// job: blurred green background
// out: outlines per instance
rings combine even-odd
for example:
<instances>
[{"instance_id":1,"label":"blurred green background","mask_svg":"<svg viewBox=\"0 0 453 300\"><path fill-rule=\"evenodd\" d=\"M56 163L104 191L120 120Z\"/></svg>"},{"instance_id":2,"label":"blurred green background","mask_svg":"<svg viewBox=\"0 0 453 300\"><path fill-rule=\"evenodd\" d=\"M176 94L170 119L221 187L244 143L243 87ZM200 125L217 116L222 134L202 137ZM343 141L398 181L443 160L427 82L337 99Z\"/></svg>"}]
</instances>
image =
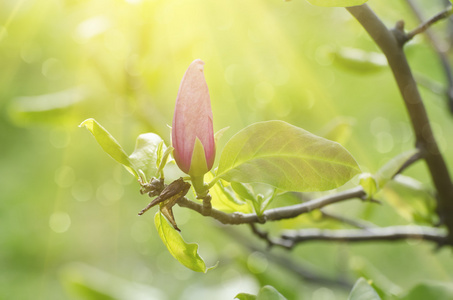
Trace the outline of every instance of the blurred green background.
<instances>
[{"instance_id":1,"label":"blurred green background","mask_svg":"<svg viewBox=\"0 0 453 300\"><path fill-rule=\"evenodd\" d=\"M210 266L219 261L217 268L203 275L186 269L171 257L159 238L153 224L153 211L139 218L137 214L150 200L138 193L139 185L122 167L106 156L88 132L77 127L85 118L95 118L116 137L129 154L133 151L135 139L140 133L154 132L162 136L168 145L174 104L180 81L188 65L197 57L203 60L212 103L215 130L230 126L218 148L239 130L256 121L281 119L319 135L338 123L345 126L343 145L354 155L364 171L374 172L390 158L412 147L413 139L405 110L389 70L345 63L334 57L346 47L379 51L345 9L315 7L301 0L286 2L281 0L215 1L191 0L97 0L1 0L0 8L0 299L233 299L238 292L256 293L259 287L266 284L274 285L289 299L346 299L349 290L338 286L300 279L258 249L265 249L264 243L250 237L249 228L240 226L227 230L214 221L176 206L175 213L185 241L200 243L200 254ZM450 282L453 275L453 264L450 249L435 250L433 245L423 242L374 243L354 245L314 242L297 247L291 252L273 248L272 253L321 276L354 282L361 275L373 280L378 287L400 294L423 281ZM380 206L351 200L329 210L353 218L363 218L382 226L408 224L414 221L395 210L395 206L385 202ZM453 122L443 97L421 87L436 135L449 165L453 166ZM441 84L445 81L438 59L425 39L417 38L407 51L414 71ZM404 17L408 29L418 24L403 1L370 0L370 4L389 26ZM431 184L424 165L419 163L407 171L430 189ZM270 226L323 226L307 216L291 222ZM440 10L443 2L424 1L423 12L428 16ZM434 27L441 36L447 31L446 23ZM246 245L233 236L245 236Z\"/></svg>"}]
</instances>

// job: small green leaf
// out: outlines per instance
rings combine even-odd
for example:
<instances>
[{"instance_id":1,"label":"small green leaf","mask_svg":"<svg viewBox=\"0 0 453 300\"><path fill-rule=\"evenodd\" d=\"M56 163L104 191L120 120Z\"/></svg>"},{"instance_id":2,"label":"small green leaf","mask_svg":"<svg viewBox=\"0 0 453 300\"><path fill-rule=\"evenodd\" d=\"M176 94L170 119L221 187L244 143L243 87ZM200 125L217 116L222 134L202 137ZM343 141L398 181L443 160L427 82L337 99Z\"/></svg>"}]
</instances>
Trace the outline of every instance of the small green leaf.
<instances>
[{"instance_id":1,"label":"small green leaf","mask_svg":"<svg viewBox=\"0 0 453 300\"><path fill-rule=\"evenodd\" d=\"M267 207L271 202L275 198L277 189L267 184L257 183L242 183L232 182L231 187L238 197L251 202L257 215L261 216Z\"/></svg>"},{"instance_id":2,"label":"small green leaf","mask_svg":"<svg viewBox=\"0 0 453 300\"><path fill-rule=\"evenodd\" d=\"M129 156L129 160L130 160L134 169L138 172L138 170L142 170L148 179L153 177L156 173L157 169L156 165L157 163L157 154L159 146L162 142L162 138L156 134L152 133L146 133L138 136L136 140L135 151ZM162 146L164 151L166 148L164 143Z\"/></svg>"},{"instance_id":3,"label":"small green leaf","mask_svg":"<svg viewBox=\"0 0 453 300\"><path fill-rule=\"evenodd\" d=\"M156 151L156 168L160 169L159 168L159 167L162 161L163 156L163 152L164 142L163 139L159 144Z\"/></svg>"},{"instance_id":4,"label":"small green leaf","mask_svg":"<svg viewBox=\"0 0 453 300\"><path fill-rule=\"evenodd\" d=\"M367 2L369 0L306 0L313 5L325 7L343 7L356 6L361 5Z\"/></svg>"},{"instance_id":5,"label":"small green leaf","mask_svg":"<svg viewBox=\"0 0 453 300\"><path fill-rule=\"evenodd\" d=\"M267 195L258 194L257 199L260 203L260 214L262 214L267 208L277 195L277 189L274 188L271 194Z\"/></svg>"},{"instance_id":6,"label":"small green leaf","mask_svg":"<svg viewBox=\"0 0 453 300\"><path fill-rule=\"evenodd\" d=\"M262 287L259 292L257 296L256 300L287 300L284 296L277 291L274 287L267 285L263 287Z\"/></svg>"},{"instance_id":7,"label":"small green leaf","mask_svg":"<svg viewBox=\"0 0 453 300\"><path fill-rule=\"evenodd\" d=\"M241 293L237 295L236 295L235 299L244 300L288 300L283 295L278 292L275 288L269 285L267 285L262 287L259 291L257 296L245 293Z\"/></svg>"},{"instance_id":8,"label":"small green leaf","mask_svg":"<svg viewBox=\"0 0 453 300\"><path fill-rule=\"evenodd\" d=\"M209 192L212 198L211 203L214 208L228 213L238 212L247 213L251 213L252 211L251 207L245 202L242 202L234 198L234 192L230 191L223 185L220 179L212 188L210 188ZM205 179L208 181L212 180L214 177L210 171L205 175Z\"/></svg>"},{"instance_id":9,"label":"small green leaf","mask_svg":"<svg viewBox=\"0 0 453 300\"><path fill-rule=\"evenodd\" d=\"M174 258L178 260L181 264L190 269L197 272L201 272L205 273L213 267L207 269L205 263L199 255L197 251L198 249L198 245L194 243L189 244L184 241L182 237L165 219L163 215L159 212L157 212L154 219L156 228L161 239L166 246L168 250Z\"/></svg>"},{"instance_id":10,"label":"small green leaf","mask_svg":"<svg viewBox=\"0 0 453 300\"><path fill-rule=\"evenodd\" d=\"M377 188L377 182L373 175L369 173L362 173L359 178L359 182L362 187L367 194L367 198L368 200L372 198L376 193L378 189Z\"/></svg>"},{"instance_id":11,"label":"small green leaf","mask_svg":"<svg viewBox=\"0 0 453 300\"><path fill-rule=\"evenodd\" d=\"M256 296L251 294L243 293L239 293L241 294L237 294L234 299L245 300L256 300Z\"/></svg>"},{"instance_id":12,"label":"small green leaf","mask_svg":"<svg viewBox=\"0 0 453 300\"><path fill-rule=\"evenodd\" d=\"M229 181L249 183L256 182L265 183L286 191L297 191L301 192L329 190L339 187L360 172L360 168L349 152L339 144L325 139L282 121L268 121L253 124L240 131L229 140L222 151L216 177Z\"/></svg>"},{"instance_id":13,"label":"small green leaf","mask_svg":"<svg viewBox=\"0 0 453 300\"><path fill-rule=\"evenodd\" d=\"M170 147L167 148L160 159L158 166L158 168L156 172L156 176L158 176L160 172L161 173L168 161L168 158L174 149L174 148L170 146ZM157 163L156 164L157 166Z\"/></svg>"},{"instance_id":14,"label":"small green leaf","mask_svg":"<svg viewBox=\"0 0 453 300\"><path fill-rule=\"evenodd\" d=\"M401 154L397 156L392 159L377 171L375 175L376 181L377 179L378 188L382 188L388 181L392 179L405 163L420 150L415 148Z\"/></svg>"},{"instance_id":15,"label":"small green leaf","mask_svg":"<svg viewBox=\"0 0 453 300\"><path fill-rule=\"evenodd\" d=\"M353 289L352 289L348 298L348 300L381 300L381 299L377 293L365 279L361 277L361 278L358 279L354 285Z\"/></svg>"},{"instance_id":16,"label":"small green leaf","mask_svg":"<svg viewBox=\"0 0 453 300\"><path fill-rule=\"evenodd\" d=\"M137 173L134 169L133 165L129 158L123 149L113 136L103 127L94 119L90 118L82 122L78 127L86 127L90 131L104 151L109 155L115 160L125 166L127 170L137 177L139 177Z\"/></svg>"}]
</instances>

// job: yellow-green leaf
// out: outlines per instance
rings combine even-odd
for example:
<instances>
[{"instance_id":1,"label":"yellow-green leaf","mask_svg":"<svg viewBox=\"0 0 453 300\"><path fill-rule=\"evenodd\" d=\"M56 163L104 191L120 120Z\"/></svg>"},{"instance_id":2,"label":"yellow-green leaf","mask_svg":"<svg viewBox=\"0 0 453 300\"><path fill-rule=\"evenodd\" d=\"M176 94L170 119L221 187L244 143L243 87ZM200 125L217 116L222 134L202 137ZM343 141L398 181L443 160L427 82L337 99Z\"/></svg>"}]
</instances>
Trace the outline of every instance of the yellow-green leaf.
<instances>
[{"instance_id":1,"label":"yellow-green leaf","mask_svg":"<svg viewBox=\"0 0 453 300\"><path fill-rule=\"evenodd\" d=\"M145 174L147 179L149 179L156 175L157 169L157 158L159 145L162 143L162 150L165 151L166 147L161 137L156 134L152 133L146 133L138 136L136 140L136 144L134 152L128 157L135 171L141 170Z\"/></svg>"},{"instance_id":2,"label":"yellow-green leaf","mask_svg":"<svg viewBox=\"0 0 453 300\"><path fill-rule=\"evenodd\" d=\"M201 272L205 273L213 267L207 268L204 261L200 256L197 251L198 249L198 245L194 243L186 243L182 237L165 219L163 215L159 212L157 212L154 219L156 228L161 239L166 246L171 255L181 263L181 264L190 269L197 272Z\"/></svg>"},{"instance_id":3,"label":"yellow-green leaf","mask_svg":"<svg viewBox=\"0 0 453 300\"><path fill-rule=\"evenodd\" d=\"M281 294L273 287L269 285L266 285L261 288L256 296L251 294L245 293L241 293L236 295L235 299L244 300L284 300L288 299L286 298Z\"/></svg>"},{"instance_id":4,"label":"yellow-green leaf","mask_svg":"<svg viewBox=\"0 0 453 300\"><path fill-rule=\"evenodd\" d=\"M371 285L363 278L359 278L356 282L348 298L348 300L381 300L381 299L377 293Z\"/></svg>"},{"instance_id":5,"label":"yellow-green leaf","mask_svg":"<svg viewBox=\"0 0 453 300\"><path fill-rule=\"evenodd\" d=\"M137 177L139 177L133 166L128 156L120 145L112 135L94 119L90 118L82 122L78 127L85 127L90 131L104 151L109 155L115 160L125 166L127 170Z\"/></svg>"},{"instance_id":6,"label":"yellow-green leaf","mask_svg":"<svg viewBox=\"0 0 453 300\"><path fill-rule=\"evenodd\" d=\"M209 192L212 198L211 202L213 207L218 210L220 210L228 213L239 212L246 213L250 213L254 210L245 202L240 202L239 200L235 199L233 194L226 190L227 188L223 185L220 179L212 188L210 188ZM205 180L209 182L215 177L209 171L205 176Z\"/></svg>"},{"instance_id":7,"label":"yellow-green leaf","mask_svg":"<svg viewBox=\"0 0 453 300\"><path fill-rule=\"evenodd\" d=\"M330 190L339 187L348 181L355 175L361 172L356 162L349 152L339 144L310 133L303 129L294 126L282 121L266 121L250 125L233 136L223 149L220 159L216 177L229 181L248 183L258 182L265 183L286 191L298 191L302 192Z\"/></svg>"},{"instance_id":8,"label":"yellow-green leaf","mask_svg":"<svg viewBox=\"0 0 453 300\"><path fill-rule=\"evenodd\" d=\"M256 300L287 300L287 298L286 298L281 294L273 287L268 285L267 285L263 287L262 287L259 292L257 296Z\"/></svg>"},{"instance_id":9,"label":"yellow-green leaf","mask_svg":"<svg viewBox=\"0 0 453 300\"><path fill-rule=\"evenodd\" d=\"M377 186L377 182L373 175L369 173L364 173L360 175L360 179L359 182L362 187L367 194L367 199L371 199L376 193L378 189Z\"/></svg>"}]
</instances>

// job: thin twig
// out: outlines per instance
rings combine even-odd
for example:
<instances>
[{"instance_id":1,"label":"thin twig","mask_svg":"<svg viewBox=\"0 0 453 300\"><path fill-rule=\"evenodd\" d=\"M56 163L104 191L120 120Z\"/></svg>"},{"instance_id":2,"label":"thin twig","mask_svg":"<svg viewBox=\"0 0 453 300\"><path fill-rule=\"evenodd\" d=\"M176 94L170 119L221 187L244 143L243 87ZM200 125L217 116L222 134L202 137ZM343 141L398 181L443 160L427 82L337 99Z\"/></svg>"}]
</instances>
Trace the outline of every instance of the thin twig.
<instances>
[{"instance_id":1,"label":"thin twig","mask_svg":"<svg viewBox=\"0 0 453 300\"><path fill-rule=\"evenodd\" d=\"M373 228L377 226L369 222L366 222L362 220L355 220L327 212L325 210L321 210L321 211L323 218L331 219L344 224L350 225L350 226L362 229L363 229Z\"/></svg>"},{"instance_id":2,"label":"thin twig","mask_svg":"<svg viewBox=\"0 0 453 300\"><path fill-rule=\"evenodd\" d=\"M450 5L448 8L443 11L440 12L435 15L421 24L416 28L412 30L406 34L407 41L411 40L414 37L418 34L425 32L427 29L437 22L444 19L448 18L452 13L452 8ZM414 3L410 0L407 0L410 5L413 9L415 11L419 11L413 7L415 7ZM416 15L420 18L419 14Z\"/></svg>"},{"instance_id":3,"label":"thin twig","mask_svg":"<svg viewBox=\"0 0 453 300\"><path fill-rule=\"evenodd\" d=\"M278 246L284 248L289 249L292 247L292 243L289 241L284 240L279 238L270 238L269 233L261 230L253 223L251 223L250 226L253 233L255 235L261 239L265 240L267 243L267 248L269 249L274 246Z\"/></svg>"},{"instance_id":4,"label":"thin twig","mask_svg":"<svg viewBox=\"0 0 453 300\"><path fill-rule=\"evenodd\" d=\"M420 151L418 151L412 155L409 159L404 162L404 163L399 169L393 176L392 178L393 178L397 175L400 174L406 169L414 163L423 158L423 153Z\"/></svg>"},{"instance_id":5,"label":"thin twig","mask_svg":"<svg viewBox=\"0 0 453 300\"><path fill-rule=\"evenodd\" d=\"M211 209L209 216L219 221L224 224L231 224L236 225L240 224L261 223L268 221L275 221L285 219L294 218L304 213L307 213L331 204L356 198L363 199L366 195L361 186L359 186L333 194L328 195L300 204L266 210L261 216L254 214L233 213L229 214L215 209ZM191 209L205 216L203 209L203 205L185 198L180 198L177 202L179 206Z\"/></svg>"},{"instance_id":6,"label":"thin twig","mask_svg":"<svg viewBox=\"0 0 453 300\"><path fill-rule=\"evenodd\" d=\"M288 231L282 234L281 238L284 240L291 241L292 247L299 243L311 241L359 242L376 241L415 240L425 240L434 242L442 246L446 242L447 236L446 231L438 228L415 226L409 225L411 226L396 226L380 228L381 227L369 228L364 230L360 229L323 230L319 229L307 229Z\"/></svg>"},{"instance_id":7,"label":"thin twig","mask_svg":"<svg viewBox=\"0 0 453 300\"><path fill-rule=\"evenodd\" d=\"M405 34L400 23L394 30L388 30L381 20L375 15L367 4L346 8L359 22L383 52L387 59L403 99L408 112L416 139L416 146L423 154L427 165L429 169L432 180L437 191L437 211L442 223L445 223L449 232L449 244L453 244L453 185L447 166L436 141L420 94L403 50L404 40Z\"/></svg>"},{"instance_id":8,"label":"thin twig","mask_svg":"<svg viewBox=\"0 0 453 300\"><path fill-rule=\"evenodd\" d=\"M442 67L444 71L447 82L447 88L445 94L447 98L449 107L451 112L453 112L453 74L448 57L446 52L447 48L440 45L441 44L437 38L432 31L428 29L429 25L425 30L425 33L427 37L438 56L440 60ZM423 18L422 14L420 10L415 3L411 0L406 0L409 6L421 24L423 22ZM441 16L448 17L452 13L451 6L446 10L438 14ZM449 14L445 16L445 12L449 11ZM409 36L410 32L406 35ZM410 40L412 37L407 39Z\"/></svg>"},{"instance_id":9,"label":"thin twig","mask_svg":"<svg viewBox=\"0 0 453 300\"><path fill-rule=\"evenodd\" d=\"M281 255L267 251L264 251L252 243L250 239L246 237L238 231L228 227L222 228L222 232L226 233L233 238L238 241L238 243L246 247L253 252L260 252L270 261L282 267L286 270L289 271L298 277L305 281L324 286L335 286L347 290L351 290L352 284L342 276L337 279L329 278L317 273L307 266L303 265L301 262L295 261L293 257L288 257L285 255Z\"/></svg>"}]
</instances>

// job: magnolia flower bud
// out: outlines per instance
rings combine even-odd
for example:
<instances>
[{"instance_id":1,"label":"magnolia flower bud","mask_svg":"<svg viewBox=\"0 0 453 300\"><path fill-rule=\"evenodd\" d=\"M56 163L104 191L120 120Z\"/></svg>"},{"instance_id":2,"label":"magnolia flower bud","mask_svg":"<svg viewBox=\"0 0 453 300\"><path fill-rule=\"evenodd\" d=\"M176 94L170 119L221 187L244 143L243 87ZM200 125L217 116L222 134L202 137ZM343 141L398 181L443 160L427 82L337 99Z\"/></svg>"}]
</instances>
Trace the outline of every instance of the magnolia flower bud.
<instances>
[{"instance_id":1,"label":"magnolia flower bud","mask_svg":"<svg viewBox=\"0 0 453 300\"><path fill-rule=\"evenodd\" d=\"M198 59L191 63L184 76L181 82L176 101L175 109L172 127L172 145L174 148L174 157L177 164L182 171L193 177L197 177L202 176L212 168L215 157L215 144L213 130L213 119L208 88L204 77L203 70L204 62Z\"/></svg>"}]
</instances>

